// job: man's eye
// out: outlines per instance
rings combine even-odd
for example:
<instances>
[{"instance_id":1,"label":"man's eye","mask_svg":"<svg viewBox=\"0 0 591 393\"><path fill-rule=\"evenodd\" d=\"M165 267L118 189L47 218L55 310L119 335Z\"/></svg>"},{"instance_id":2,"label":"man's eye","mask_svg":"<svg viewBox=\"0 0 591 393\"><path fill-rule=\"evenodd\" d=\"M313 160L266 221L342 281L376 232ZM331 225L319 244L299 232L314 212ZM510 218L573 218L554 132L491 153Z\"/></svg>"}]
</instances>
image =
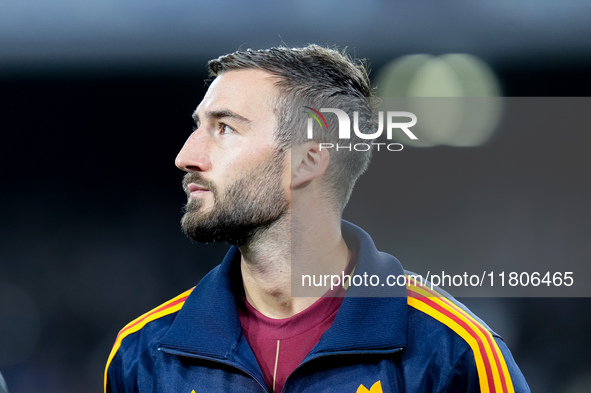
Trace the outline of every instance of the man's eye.
<instances>
[{"instance_id":1,"label":"man's eye","mask_svg":"<svg viewBox=\"0 0 591 393\"><path fill-rule=\"evenodd\" d=\"M220 123L218 130L219 134L221 135L234 132L233 128L224 123Z\"/></svg>"}]
</instances>

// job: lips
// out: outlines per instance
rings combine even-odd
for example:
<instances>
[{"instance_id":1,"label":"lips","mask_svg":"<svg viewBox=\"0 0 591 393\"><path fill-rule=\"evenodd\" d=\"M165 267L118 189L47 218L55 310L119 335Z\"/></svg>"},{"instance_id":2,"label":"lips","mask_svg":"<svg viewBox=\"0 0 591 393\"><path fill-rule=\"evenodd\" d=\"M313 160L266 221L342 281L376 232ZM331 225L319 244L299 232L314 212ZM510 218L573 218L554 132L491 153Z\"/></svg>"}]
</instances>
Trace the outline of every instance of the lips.
<instances>
[{"instance_id":1,"label":"lips","mask_svg":"<svg viewBox=\"0 0 591 393\"><path fill-rule=\"evenodd\" d=\"M194 183L189 183L187 187L188 192L191 197L197 196L201 195L206 192L209 192L210 190L204 186Z\"/></svg>"}]
</instances>

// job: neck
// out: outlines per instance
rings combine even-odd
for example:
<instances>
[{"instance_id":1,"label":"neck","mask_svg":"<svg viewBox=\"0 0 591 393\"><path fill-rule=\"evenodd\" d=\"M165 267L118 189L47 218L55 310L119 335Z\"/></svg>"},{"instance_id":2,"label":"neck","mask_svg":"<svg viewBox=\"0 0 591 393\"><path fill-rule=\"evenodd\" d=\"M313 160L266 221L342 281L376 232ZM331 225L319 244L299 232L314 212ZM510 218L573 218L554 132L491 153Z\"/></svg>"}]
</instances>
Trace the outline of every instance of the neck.
<instances>
[{"instance_id":1,"label":"neck","mask_svg":"<svg viewBox=\"0 0 591 393\"><path fill-rule=\"evenodd\" d=\"M300 289L297 294L302 296L292 296L292 280L297 285L303 274L340 274L346 267L348 259L348 250L340 232L340 216L328 214L306 215L307 220L301 220L290 212L286 214L270 227L258 233L246 244L240 247L242 256L241 268L246 297L250 304L266 316L277 319L290 317L307 308L326 292L330 287L330 281L327 286Z\"/></svg>"}]
</instances>

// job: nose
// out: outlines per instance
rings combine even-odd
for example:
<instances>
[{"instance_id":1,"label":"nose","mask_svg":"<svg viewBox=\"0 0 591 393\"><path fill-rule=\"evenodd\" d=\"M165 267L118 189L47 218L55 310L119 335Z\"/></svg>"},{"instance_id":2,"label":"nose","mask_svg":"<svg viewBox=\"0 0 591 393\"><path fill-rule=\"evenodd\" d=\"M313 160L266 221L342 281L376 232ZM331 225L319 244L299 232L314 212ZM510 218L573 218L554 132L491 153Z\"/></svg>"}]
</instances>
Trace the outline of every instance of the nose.
<instances>
[{"instance_id":1,"label":"nose","mask_svg":"<svg viewBox=\"0 0 591 393\"><path fill-rule=\"evenodd\" d=\"M175 165L180 169L189 173L196 172L204 172L210 170L211 164L207 152L207 144L200 136L199 130L195 130L189 137L175 159Z\"/></svg>"}]
</instances>

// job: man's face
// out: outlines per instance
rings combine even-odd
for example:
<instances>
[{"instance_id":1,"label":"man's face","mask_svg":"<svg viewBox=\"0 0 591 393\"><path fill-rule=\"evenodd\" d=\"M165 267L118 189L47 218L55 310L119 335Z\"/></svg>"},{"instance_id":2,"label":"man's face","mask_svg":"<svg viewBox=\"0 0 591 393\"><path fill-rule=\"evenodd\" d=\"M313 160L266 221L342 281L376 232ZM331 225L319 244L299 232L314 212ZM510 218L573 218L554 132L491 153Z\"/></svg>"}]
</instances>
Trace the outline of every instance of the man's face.
<instances>
[{"instance_id":1,"label":"man's face","mask_svg":"<svg viewBox=\"0 0 591 393\"><path fill-rule=\"evenodd\" d=\"M197 126L176 158L176 165L187 172L182 184L189 197L181 223L183 230L189 237L200 242L223 241L239 245L244 244L260 229L267 227L285 214L288 208L289 171L284 152L280 151L274 138L276 127L276 117L272 108L272 100L277 92L269 73L258 70L242 70L224 72L214 80L194 114Z\"/></svg>"}]
</instances>

